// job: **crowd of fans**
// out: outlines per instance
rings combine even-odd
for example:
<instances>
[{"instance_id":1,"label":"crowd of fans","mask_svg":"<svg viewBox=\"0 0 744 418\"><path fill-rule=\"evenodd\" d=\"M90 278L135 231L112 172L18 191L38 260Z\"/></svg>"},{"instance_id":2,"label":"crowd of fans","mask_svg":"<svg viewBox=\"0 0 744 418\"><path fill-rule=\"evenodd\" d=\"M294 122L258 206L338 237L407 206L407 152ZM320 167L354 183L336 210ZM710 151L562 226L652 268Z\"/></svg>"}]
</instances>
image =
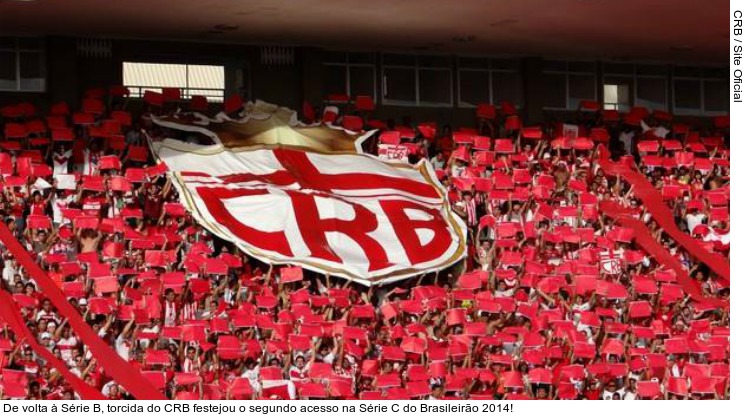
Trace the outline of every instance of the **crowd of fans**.
<instances>
[{"instance_id":1,"label":"crowd of fans","mask_svg":"<svg viewBox=\"0 0 744 418\"><path fill-rule=\"evenodd\" d=\"M89 90L78 112L61 102L44 115L28 103L2 108L0 159L2 219L94 331L168 398L177 399L623 399L708 399L729 397L729 309L698 301L678 285L674 274L598 208L601 202L614 202L647 225L655 240L682 264L703 296L728 301L729 282L687 252L661 228L627 181L604 171L596 164L601 152L640 171L663 196L680 229L728 262L729 246L728 182L730 174L727 124L707 120L694 127L672 122L670 114L635 108L621 115L587 101L574 120L524 128L513 105L478 106L473 128L453 129L431 123L397 125L373 120L371 108L328 109L319 119L348 126L382 129L366 146L374 154L380 144L406 147L410 162L428 158L449 194L449 204L468 226L468 258L447 270L369 289L345 280L305 271L299 281L280 281L281 266L264 265L197 225L181 205L164 167L153 163L142 132L151 129L147 116L128 113L125 89ZM9 293L32 335L73 373L111 400L131 398L125 387L112 379L69 323L2 242L2 292ZM78 396L62 375L0 317L0 399L72 399ZM147 103L159 112L193 108L206 113L206 101L160 103L152 94ZM315 118L311 108L304 109L306 123Z\"/></svg>"}]
</instances>

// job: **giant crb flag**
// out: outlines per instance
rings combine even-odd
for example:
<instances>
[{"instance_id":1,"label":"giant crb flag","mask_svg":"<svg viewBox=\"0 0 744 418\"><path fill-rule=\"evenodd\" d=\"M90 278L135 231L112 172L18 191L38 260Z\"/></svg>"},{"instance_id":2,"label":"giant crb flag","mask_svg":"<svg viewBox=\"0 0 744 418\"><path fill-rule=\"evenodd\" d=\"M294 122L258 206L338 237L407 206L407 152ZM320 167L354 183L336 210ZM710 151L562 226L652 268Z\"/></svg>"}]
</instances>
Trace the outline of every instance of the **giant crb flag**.
<instances>
[{"instance_id":1,"label":"giant crb flag","mask_svg":"<svg viewBox=\"0 0 744 418\"><path fill-rule=\"evenodd\" d=\"M168 166L169 173L184 205L198 222L213 233L234 243L248 254L267 263L299 265L310 270L347 278L367 285L385 283L427 272L440 270L462 259L466 251L466 229L461 219L450 211L445 192L428 161L416 165L387 163L361 151L361 144L370 134L359 134L328 125L304 125L297 122L295 112L260 102L247 104L240 120L230 120L221 113L216 120L193 114L152 119L168 132L162 140L149 139L154 155ZM215 144L204 146L178 140L198 133L211 137Z\"/></svg>"}]
</instances>

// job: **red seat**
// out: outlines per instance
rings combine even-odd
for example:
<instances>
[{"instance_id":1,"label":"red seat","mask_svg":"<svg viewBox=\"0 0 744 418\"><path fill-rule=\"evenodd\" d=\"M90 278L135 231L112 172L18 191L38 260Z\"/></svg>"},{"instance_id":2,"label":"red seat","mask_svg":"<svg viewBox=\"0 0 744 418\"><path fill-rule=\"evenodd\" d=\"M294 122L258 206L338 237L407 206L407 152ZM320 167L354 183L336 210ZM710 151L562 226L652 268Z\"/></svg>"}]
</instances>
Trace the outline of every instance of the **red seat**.
<instances>
[{"instance_id":1,"label":"red seat","mask_svg":"<svg viewBox=\"0 0 744 418\"><path fill-rule=\"evenodd\" d=\"M166 102L176 102L181 100L181 92L179 88L178 88L167 87L162 89L162 93L163 97Z\"/></svg>"},{"instance_id":2,"label":"red seat","mask_svg":"<svg viewBox=\"0 0 744 418\"><path fill-rule=\"evenodd\" d=\"M608 122L615 122L620 120L620 115L618 111L616 110L602 110L601 112L603 121Z\"/></svg>"},{"instance_id":3,"label":"red seat","mask_svg":"<svg viewBox=\"0 0 744 418\"><path fill-rule=\"evenodd\" d=\"M516 108L511 102L507 101L501 101L500 104L500 109L502 113L508 116L512 116L517 114L517 112Z\"/></svg>"},{"instance_id":4,"label":"red seat","mask_svg":"<svg viewBox=\"0 0 744 418\"><path fill-rule=\"evenodd\" d=\"M22 117L28 118L36 115L36 109L34 105L30 103L26 102L17 105L19 111Z\"/></svg>"},{"instance_id":5,"label":"red seat","mask_svg":"<svg viewBox=\"0 0 744 418\"><path fill-rule=\"evenodd\" d=\"M328 123L333 124L335 123L339 113L337 107L333 106L326 106L326 107L323 114L322 121L324 123Z\"/></svg>"},{"instance_id":6,"label":"red seat","mask_svg":"<svg viewBox=\"0 0 744 418\"><path fill-rule=\"evenodd\" d=\"M110 135L121 134L121 124L116 120L112 119L108 119L101 122L101 127L106 133Z\"/></svg>"},{"instance_id":7,"label":"red seat","mask_svg":"<svg viewBox=\"0 0 744 418\"><path fill-rule=\"evenodd\" d=\"M502 153L511 154L515 152L515 148L514 144L511 139L497 139L493 142L495 143L494 147L494 151L498 153Z\"/></svg>"},{"instance_id":8,"label":"red seat","mask_svg":"<svg viewBox=\"0 0 744 418\"><path fill-rule=\"evenodd\" d=\"M728 128L730 125L730 115L726 115L724 116L720 116L716 117L713 119L713 123L715 127L720 129L724 128Z\"/></svg>"},{"instance_id":9,"label":"red seat","mask_svg":"<svg viewBox=\"0 0 744 418\"><path fill-rule=\"evenodd\" d=\"M49 129L62 129L67 127L67 121L65 117L63 116L48 116L46 119Z\"/></svg>"},{"instance_id":10,"label":"red seat","mask_svg":"<svg viewBox=\"0 0 744 418\"><path fill-rule=\"evenodd\" d=\"M147 104L151 106L160 107L163 105L164 99L162 94L154 91L146 90L143 95L143 99Z\"/></svg>"},{"instance_id":11,"label":"red seat","mask_svg":"<svg viewBox=\"0 0 744 418\"><path fill-rule=\"evenodd\" d=\"M304 101L303 104L303 117L306 123L311 123L315 122L316 117L315 110L311 103L307 102L309 101Z\"/></svg>"},{"instance_id":12,"label":"red seat","mask_svg":"<svg viewBox=\"0 0 744 418\"><path fill-rule=\"evenodd\" d=\"M399 145L401 140L401 136L399 131L385 131L380 134L380 143L384 144L393 145Z\"/></svg>"},{"instance_id":13,"label":"red seat","mask_svg":"<svg viewBox=\"0 0 744 418\"><path fill-rule=\"evenodd\" d=\"M485 119L495 119L496 115L496 108L494 105L486 103L482 103L477 105L476 115L478 118Z\"/></svg>"},{"instance_id":14,"label":"red seat","mask_svg":"<svg viewBox=\"0 0 744 418\"><path fill-rule=\"evenodd\" d=\"M599 102L595 101L586 100L582 100L580 103L580 108L581 110L594 111L599 111L601 106L600 106Z\"/></svg>"},{"instance_id":15,"label":"red seat","mask_svg":"<svg viewBox=\"0 0 744 418\"><path fill-rule=\"evenodd\" d=\"M244 101L242 96L236 93L234 94L224 101L224 108L225 112L229 114L235 112L243 108Z\"/></svg>"},{"instance_id":16,"label":"red seat","mask_svg":"<svg viewBox=\"0 0 744 418\"><path fill-rule=\"evenodd\" d=\"M50 111L50 116L66 116L70 114L70 110L69 105L65 102L59 102L52 105Z\"/></svg>"},{"instance_id":17,"label":"red seat","mask_svg":"<svg viewBox=\"0 0 744 418\"><path fill-rule=\"evenodd\" d=\"M111 86L109 90L109 95L112 97L129 97L131 92L130 92L129 88L126 87L121 85L117 85L115 86Z\"/></svg>"},{"instance_id":18,"label":"red seat","mask_svg":"<svg viewBox=\"0 0 744 418\"><path fill-rule=\"evenodd\" d=\"M25 138L27 137L27 133L26 129L24 125L19 123L6 123L4 130L4 135L6 139L14 139Z\"/></svg>"},{"instance_id":19,"label":"red seat","mask_svg":"<svg viewBox=\"0 0 744 418\"><path fill-rule=\"evenodd\" d=\"M88 113L78 112L73 115L73 125L91 125L95 123L95 118L93 113Z\"/></svg>"},{"instance_id":20,"label":"red seat","mask_svg":"<svg viewBox=\"0 0 744 418\"><path fill-rule=\"evenodd\" d=\"M519 117L517 116L508 116L506 119L505 126L506 130L511 131L513 131L521 129L521 121Z\"/></svg>"},{"instance_id":21,"label":"red seat","mask_svg":"<svg viewBox=\"0 0 744 418\"><path fill-rule=\"evenodd\" d=\"M359 131L363 130L363 118L356 116L344 116L342 119L342 126L346 129L352 131Z\"/></svg>"},{"instance_id":22,"label":"red seat","mask_svg":"<svg viewBox=\"0 0 744 418\"><path fill-rule=\"evenodd\" d=\"M355 102L356 110L363 112L370 112L375 110L375 104L373 99L369 96L357 96Z\"/></svg>"},{"instance_id":23,"label":"red seat","mask_svg":"<svg viewBox=\"0 0 744 418\"><path fill-rule=\"evenodd\" d=\"M29 121L25 123L25 128L28 134L46 134L47 130L46 126L43 121L37 119L35 120Z\"/></svg>"},{"instance_id":24,"label":"red seat","mask_svg":"<svg viewBox=\"0 0 744 418\"><path fill-rule=\"evenodd\" d=\"M13 119L20 118L23 116L22 111L17 105L8 105L0 108L0 113L4 118Z\"/></svg>"},{"instance_id":25,"label":"red seat","mask_svg":"<svg viewBox=\"0 0 744 418\"><path fill-rule=\"evenodd\" d=\"M96 115L100 115L105 112L105 108L104 104L102 100L97 98L88 98L83 100L82 109L84 113L88 113Z\"/></svg>"},{"instance_id":26,"label":"red seat","mask_svg":"<svg viewBox=\"0 0 744 418\"><path fill-rule=\"evenodd\" d=\"M190 110L195 111L208 111L208 101L205 96L197 95L193 95L190 100L189 106Z\"/></svg>"},{"instance_id":27,"label":"red seat","mask_svg":"<svg viewBox=\"0 0 744 418\"><path fill-rule=\"evenodd\" d=\"M132 117L130 113L125 111L115 111L111 112L111 118L116 121L122 126L131 126L132 124Z\"/></svg>"}]
</instances>

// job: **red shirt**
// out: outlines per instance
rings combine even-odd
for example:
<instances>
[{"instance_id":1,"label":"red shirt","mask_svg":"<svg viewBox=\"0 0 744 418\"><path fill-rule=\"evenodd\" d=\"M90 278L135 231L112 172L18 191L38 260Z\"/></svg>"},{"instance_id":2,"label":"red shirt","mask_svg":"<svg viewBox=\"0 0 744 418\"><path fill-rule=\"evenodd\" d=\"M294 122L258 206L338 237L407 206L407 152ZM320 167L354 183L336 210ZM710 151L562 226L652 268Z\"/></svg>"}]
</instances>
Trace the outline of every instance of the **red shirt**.
<instances>
[{"instance_id":1,"label":"red shirt","mask_svg":"<svg viewBox=\"0 0 744 418\"><path fill-rule=\"evenodd\" d=\"M35 202L31 204L30 209L30 214L33 215L44 215L45 211L46 203L42 201L43 202Z\"/></svg>"}]
</instances>

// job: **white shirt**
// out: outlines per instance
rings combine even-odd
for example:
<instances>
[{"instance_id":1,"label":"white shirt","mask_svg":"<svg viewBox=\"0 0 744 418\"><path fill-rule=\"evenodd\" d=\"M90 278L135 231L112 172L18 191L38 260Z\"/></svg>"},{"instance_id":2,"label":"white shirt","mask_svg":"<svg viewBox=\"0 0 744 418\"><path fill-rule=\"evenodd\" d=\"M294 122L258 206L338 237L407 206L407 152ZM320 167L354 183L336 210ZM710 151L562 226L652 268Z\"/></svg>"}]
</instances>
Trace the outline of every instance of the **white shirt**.
<instances>
[{"instance_id":1,"label":"white shirt","mask_svg":"<svg viewBox=\"0 0 744 418\"><path fill-rule=\"evenodd\" d=\"M730 232L726 232L725 234L718 234L714 231L711 230L711 232L703 238L703 241L707 242L714 241L718 241L722 243L720 244L727 245L730 243Z\"/></svg>"},{"instance_id":2,"label":"white shirt","mask_svg":"<svg viewBox=\"0 0 744 418\"><path fill-rule=\"evenodd\" d=\"M619 136L619 140L623 145L624 150L627 154L631 154L632 150L632 141L634 136L633 132L622 132Z\"/></svg>"},{"instance_id":3,"label":"white shirt","mask_svg":"<svg viewBox=\"0 0 744 418\"><path fill-rule=\"evenodd\" d=\"M9 262L6 262L2 272L2 278L8 285L13 284L10 282L12 282L16 273L16 270L11 266Z\"/></svg>"},{"instance_id":4,"label":"white shirt","mask_svg":"<svg viewBox=\"0 0 744 418\"><path fill-rule=\"evenodd\" d=\"M68 208L70 203L71 203L75 200L75 196L71 194L65 197L59 198L53 196L52 200L53 222L56 224L61 224L65 221L63 217L62 210ZM70 220L66 220L65 224L66 223L70 223Z\"/></svg>"},{"instance_id":5,"label":"white shirt","mask_svg":"<svg viewBox=\"0 0 744 418\"><path fill-rule=\"evenodd\" d=\"M335 354L332 352L322 357L323 362L327 364L333 364L336 358Z\"/></svg>"},{"instance_id":6,"label":"white shirt","mask_svg":"<svg viewBox=\"0 0 744 418\"><path fill-rule=\"evenodd\" d=\"M623 399L625 392L626 391L622 388L614 392L613 392L606 390L603 391L602 398L605 400L612 400L614 394L619 394L621 400L622 399Z\"/></svg>"},{"instance_id":7,"label":"white shirt","mask_svg":"<svg viewBox=\"0 0 744 418\"><path fill-rule=\"evenodd\" d=\"M62 174L68 174L69 168L69 162L72 156L72 150L68 150L63 153L54 152L53 157L53 175ZM57 159L62 160L62 162L58 162Z\"/></svg>"},{"instance_id":8,"label":"white shirt","mask_svg":"<svg viewBox=\"0 0 744 418\"><path fill-rule=\"evenodd\" d=\"M122 335L119 335L115 342L115 347L117 352L124 360L129 361L130 357L130 347L129 342L124 339Z\"/></svg>"},{"instance_id":9,"label":"white shirt","mask_svg":"<svg viewBox=\"0 0 744 418\"><path fill-rule=\"evenodd\" d=\"M68 339L62 338L58 341L56 346L60 348L60 354L62 359L69 364L73 358L73 353L75 348L78 344L78 340L74 336L70 336Z\"/></svg>"},{"instance_id":10,"label":"white shirt","mask_svg":"<svg viewBox=\"0 0 744 418\"><path fill-rule=\"evenodd\" d=\"M647 131L652 130L655 136L659 137L660 138L665 138L670 131L662 126L652 127L648 126L642 119L641 124L641 126L643 130L644 134Z\"/></svg>"},{"instance_id":11,"label":"white shirt","mask_svg":"<svg viewBox=\"0 0 744 418\"><path fill-rule=\"evenodd\" d=\"M690 213L684 216L687 223L688 230L691 234L695 227L703 223L707 215L700 213L694 214Z\"/></svg>"},{"instance_id":12,"label":"white shirt","mask_svg":"<svg viewBox=\"0 0 744 418\"><path fill-rule=\"evenodd\" d=\"M260 389L259 374L260 366L256 365L253 369L248 369L240 376L248 379L250 384L255 391L259 391Z\"/></svg>"},{"instance_id":13,"label":"white shirt","mask_svg":"<svg viewBox=\"0 0 744 418\"><path fill-rule=\"evenodd\" d=\"M494 291L494 296L497 297L512 297L514 294L515 289L513 288L511 288L504 291L502 291L498 290Z\"/></svg>"},{"instance_id":14,"label":"white shirt","mask_svg":"<svg viewBox=\"0 0 744 418\"><path fill-rule=\"evenodd\" d=\"M99 164L100 152L96 152L94 153L87 149L84 150L84 154L83 175L93 175L98 168Z\"/></svg>"}]
</instances>

